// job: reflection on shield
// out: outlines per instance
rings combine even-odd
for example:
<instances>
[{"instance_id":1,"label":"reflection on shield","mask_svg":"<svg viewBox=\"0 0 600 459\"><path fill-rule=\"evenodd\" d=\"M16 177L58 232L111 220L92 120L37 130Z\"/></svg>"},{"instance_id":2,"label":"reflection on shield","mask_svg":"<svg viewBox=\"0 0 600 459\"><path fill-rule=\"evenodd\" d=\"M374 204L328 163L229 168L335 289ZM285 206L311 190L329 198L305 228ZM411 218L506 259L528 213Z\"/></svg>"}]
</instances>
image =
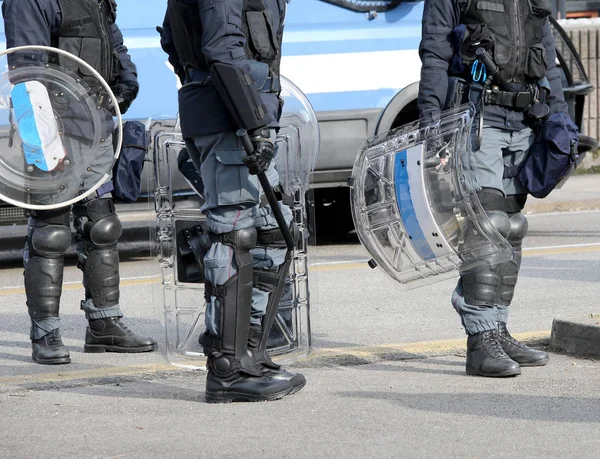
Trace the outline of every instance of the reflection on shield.
<instances>
[{"instance_id":1,"label":"reflection on shield","mask_svg":"<svg viewBox=\"0 0 600 459\"><path fill-rule=\"evenodd\" d=\"M3 70L0 80L0 199L17 206L32 209L50 209L63 207L87 197L110 178L110 173L120 150L121 136L120 115L116 101L108 85L96 71L79 58L59 49L37 46L26 46L6 50L0 56L0 65Z\"/></svg>"},{"instance_id":2,"label":"reflection on shield","mask_svg":"<svg viewBox=\"0 0 600 459\"><path fill-rule=\"evenodd\" d=\"M477 186L471 170L473 155L471 140L473 112L470 107L464 106L444 113L438 123L426 125L423 121L406 125L367 141L356 159L353 171L351 196L353 217L360 240L373 258L374 263L380 266L406 289L421 286L457 275L457 268L470 269L493 258L494 262L508 261L512 256L512 247L493 227L482 208L476 194Z\"/></svg>"},{"instance_id":3,"label":"reflection on shield","mask_svg":"<svg viewBox=\"0 0 600 459\"><path fill-rule=\"evenodd\" d=\"M174 365L192 368L204 368L206 360L199 339L205 330L204 319L205 308L202 261L206 232L205 219L200 210L202 203L202 179L191 162L177 124L171 120L154 120L150 126L154 167L154 202L157 219L155 228L151 228L152 239L156 246L161 283L154 291L157 314L165 330L167 360ZM319 132L315 114L304 94L286 78L282 77L282 96L285 100L277 141L277 155L274 163L279 175L282 201L292 208L294 219L300 230L301 237L293 253L293 260L274 322L269 334L267 348L275 360L281 363L306 355L310 348L310 311L315 302L315 296L308 286L315 282L314 272L309 272L310 239L315 236L312 208L307 201L309 176L316 164L319 145Z\"/></svg>"}]
</instances>

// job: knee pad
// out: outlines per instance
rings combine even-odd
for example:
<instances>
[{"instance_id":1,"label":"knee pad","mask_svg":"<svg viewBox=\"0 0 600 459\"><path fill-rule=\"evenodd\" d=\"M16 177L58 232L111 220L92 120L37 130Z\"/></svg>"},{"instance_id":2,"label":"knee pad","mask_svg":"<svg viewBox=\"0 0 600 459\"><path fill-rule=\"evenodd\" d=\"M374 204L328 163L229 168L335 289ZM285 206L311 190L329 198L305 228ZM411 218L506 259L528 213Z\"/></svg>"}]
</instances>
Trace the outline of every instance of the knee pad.
<instances>
[{"instance_id":1,"label":"knee pad","mask_svg":"<svg viewBox=\"0 0 600 459\"><path fill-rule=\"evenodd\" d=\"M491 210L486 212L489 220L492 225L504 238L508 237L511 231L511 222L507 213L499 210Z\"/></svg>"},{"instance_id":2,"label":"knee pad","mask_svg":"<svg viewBox=\"0 0 600 459\"><path fill-rule=\"evenodd\" d=\"M514 214L509 217L510 223L510 231L506 239L514 246L520 246L528 231L528 222L526 218L521 212Z\"/></svg>"},{"instance_id":3,"label":"knee pad","mask_svg":"<svg viewBox=\"0 0 600 459\"><path fill-rule=\"evenodd\" d=\"M93 223L87 228L87 232L90 242L99 248L105 248L114 247L122 233L122 225L117 215L113 214Z\"/></svg>"},{"instance_id":4,"label":"knee pad","mask_svg":"<svg viewBox=\"0 0 600 459\"><path fill-rule=\"evenodd\" d=\"M87 217L88 221L84 225L83 235L85 239L97 248L108 248L116 246L118 239L122 233L122 225L118 217L115 212L114 204L111 199L96 199L84 204L84 211L80 216Z\"/></svg>"},{"instance_id":5,"label":"knee pad","mask_svg":"<svg viewBox=\"0 0 600 459\"><path fill-rule=\"evenodd\" d=\"M45 226L32 228L28 237L29 253L29 257L40 256L44 258L51 258L56 259L63 258L71 243L71 234L70 227L59 225L49 225Z\"/></svg>"}]
</instances>

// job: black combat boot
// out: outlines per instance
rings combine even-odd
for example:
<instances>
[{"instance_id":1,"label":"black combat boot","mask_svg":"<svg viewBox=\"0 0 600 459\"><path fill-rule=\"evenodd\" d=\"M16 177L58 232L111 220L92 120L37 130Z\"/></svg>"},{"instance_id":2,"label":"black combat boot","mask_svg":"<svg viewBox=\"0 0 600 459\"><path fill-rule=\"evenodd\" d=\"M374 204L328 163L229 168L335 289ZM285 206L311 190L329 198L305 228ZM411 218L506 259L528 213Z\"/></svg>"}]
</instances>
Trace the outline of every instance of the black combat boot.
<instances>
[{"instance_id":1,"label":"black combat boot","mask_svg":"<svg viewBox=\"0 0 600 459\"><path fill-rule=\"evenodd\" d=\"M292 386L290 395L295 393L302 389L306 383L306 379L302 374L289 372L285 370L279 365L273 362L266 349L262 348L260 344L262 340L263 336L261 328L257 326L251 326L249 335L248 346L248 350L256 366L263 375L273 379L289 381Z\"/></svg>"},{"instance_id":2,"label":"black combat boot","mask_svg":"<svg viewBox=\"0 0 600 459\"><path fill-rule=\"evenodd\" d=\"M519 375L521 372L519 364L511 359L503 350L497 330L489 330L468 336L467 348L466 372L470 375L476 375L490 377L507 377Z\"/></svg>"},{"instance_id":3,"label":"black combat boot","mask_svg":"<svg viewBox=\"0 0 600 459\"><path fill-rule=\"evenodd\" d=\"M533 349L521 343L510 335L504 322L498 322L498 331L499 339L503 349L507 355L521 366L543 366L547 364L549 360L549 357L547 353L539 350Z\"/></svg>"},{"instance_id":4,"label":"black combat boot","mask_svg":"<svg viewBox=\"0 0 600 459\"><path fill-rule=\"evenodd\" d=\"M239 360L218 352L212 352L209 356L207 362L208 371L205 396L208 403L248 402L265 401L271 401L279 399L289 394L292 389L291 383L286 380L278 380L265 376L255 367L249 354L244 358Z\"/></svg>"},{"instance_id":5,"label":"black combat boot","mask_svg":"<svg viewBox=\"0 0 600 459\"><path fill-rule=\"evenodd\" d=\"M59 364L67 364L71 362L69 351L64 346L59 329L56 329L51 332L38 339L32 339L32 359L39 364L46 364L50 365Z\"/></svg>"},{"instance_id":6,"label":"black combat boot","mask_svg":"<svg viewBox=\"0 0 600 459\"><path fill-rule=\"evenodd\" d=\"M124 353L133 353L155 351L157 346L155 341L151 338L138 335L132 331L117 317L111 317L89 320L89 326L86 330L84 352L89 353L115 352Z\"/></svg>"}]
</instances>

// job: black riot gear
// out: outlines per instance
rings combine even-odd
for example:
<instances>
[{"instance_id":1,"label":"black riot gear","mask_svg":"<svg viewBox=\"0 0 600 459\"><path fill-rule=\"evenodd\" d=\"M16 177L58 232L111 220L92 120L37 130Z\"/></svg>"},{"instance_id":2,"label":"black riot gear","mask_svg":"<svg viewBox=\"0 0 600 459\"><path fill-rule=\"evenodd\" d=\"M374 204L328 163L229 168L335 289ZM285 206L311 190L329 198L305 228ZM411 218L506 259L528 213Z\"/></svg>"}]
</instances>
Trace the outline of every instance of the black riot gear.
<instances>
[{"instance_id":1,"label":"black riot gear","mask_svg":"<svg viewBox=\"0 0 600 459\"><path fill-rule=\"evenodd\" d=\"M288 274L289 262L284 263L269 281L275 284L260 293L253 267L256 263L250 251L260 245L257 228L275 223L286 230L287 223L264 172L275 152L271 147L281 112L279 66L286 2L282 0L199 0L195 2L169 0L161 35L161 44L183 85L179 92L181 128L189 153L202 170L209 241L187 237L190 249L204 268L207 331L200 338L207 360L206 400L212 402L274 400L299 389L306 383L302 376L281 371L278 366L261 357L268 333L265 329L271 325L283 289L280 285ZM247 171L239 169L245 164L255 172L269 202L270 212L262 212L259 194ZM254 297L265 299L269 299L261 326L253 323L254 332L250 334L251 321L259 320L252 309ZM247 214L255 208L261 218ZM227 191L218 185L227 180Z\"/></svg>"},{"instance_id":2,"label":"black riot gear","mask_svg":"<svg viewBox=\"0 0 600 459\"><path fill-rule=\"evenodd\" d=\"M452 303L459 315L469 337L467 341L467 374L499 377L520 375L520 365L543 365L548 361L545 353L532 350L514 340L507 331L508 307L513 298L521 260L522 241L527 232L527 221L521 213L527 194L524 184L505 173L505 169L522 167L535 139L533 130L550 114L568 112L562 93L560 73L556 65L556 47L548 19L551 11L548 0L425 0L422 35L419 51L422 63L418 105L423 125L436 121L445 103L451 106L469 101L477 106L478 133L472 136L474 154L471 166L473 187L490 222L496 230L513 247L513 257L509 261L488 258L475 269L461 265L459 269L460 279L452 297ZM461 243L472 244L473 234L467 230Z\"/></svg>"},{"instance_id":3,"label":"black riot gear","mask_svg":"<svg viewBox=\"0 0 600 459\"><path fill-rule=\"evenodd\" d=\"M154 340L136 335L120 322L118 255L116 245L121 232L121 226L111 200L102 196L111 191L112 185L106 182L91 196L73 205L54 210L39 210L31 213L24 256L27 303L31 324L32 357L36 362L44 364L61 364L70 362L69 351L64 347L61 337L59 312L65 255L71 243L71 210L75 215L79 254L79 267L84 273L86 297L82 305L90 324L86 336L85 352L103 352L107 350L123 352L138 352L155 350L156 344ZM130 104L137 93L137 69L123 43L123 36L116 23L116 0L3 0L2 7L7 48L26 46L41 46L57 48L76 56L93 68L113 87L119 82L117 94L119 104ZM74 144L79 144L90 138L86 123L80 122L77 104L63 104L52 83L48 83L47 88L55 111L63 122L63 140L79 139ZM57 59L56 66L70 75L74 73L92 88L91 93L100 95L101 103L103 89L88 67L79 66L73 58L63 61L52 53L49 59ZM109 140L114 127L108 105L103 105L105 120L103 136Z\"/></svg>"}]
</instances>

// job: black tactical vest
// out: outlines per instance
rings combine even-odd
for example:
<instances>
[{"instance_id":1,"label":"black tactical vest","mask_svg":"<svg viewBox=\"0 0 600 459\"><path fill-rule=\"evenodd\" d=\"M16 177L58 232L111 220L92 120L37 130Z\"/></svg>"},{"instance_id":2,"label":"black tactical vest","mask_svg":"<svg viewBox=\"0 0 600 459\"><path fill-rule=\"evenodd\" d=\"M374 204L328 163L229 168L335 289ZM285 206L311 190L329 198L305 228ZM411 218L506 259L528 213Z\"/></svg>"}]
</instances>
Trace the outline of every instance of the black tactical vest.
<instances>
[{"instance_id":1,"label":"black tactical vest","mask_svg":"<svg viewBox=\"0 0 600 459\"><path fill-rule=\"evenodd\" d=\"M523 83L531 83L536 82L546 74L546 53L542 42L544 26L548 16L551 12L548 0L469 0L462 12L460 23L467 26L467 35L460 50L460 54L464 62L469 66L475 59L474 52L479 47L484 47L492 56L496 64L500 67L502 75L508 82Z\"/></svg>"},{"instance_id":2,"label":"black tactical vest","mask_svg":"<svg viewBox=\"0 0 600 459\"><path fill-rule=\"evenodd\" d=\"M119 68L116 63L119 57L115 55L111 26L115 21L116 15L116 0L59 0L62 16L61 26L53 46L71 53L79 57L100 73L109 84L119 76ZM79 70L84 80L91 75L83 68L70 70Z\"/></svg>"},{"instance_id":3,"label":"black tactical vest","mask_svg":"<svg viewBox=\"0 0 600 459\"><path fill-rule=\"evenodd\" d=\"M243 5L242 18L242 31L246 38L246 53L248 58L254 60L268 64L277 76L279 73L283 30L279 22L279 18L273 16L272 12L265 6L264 0L246 0ZM197 2L190 3L179 0L168 0L169 19L175 44L180 62L186 67L208 72L209 68L201 51L202 27Z\"/></svg>"}]
</instances>

